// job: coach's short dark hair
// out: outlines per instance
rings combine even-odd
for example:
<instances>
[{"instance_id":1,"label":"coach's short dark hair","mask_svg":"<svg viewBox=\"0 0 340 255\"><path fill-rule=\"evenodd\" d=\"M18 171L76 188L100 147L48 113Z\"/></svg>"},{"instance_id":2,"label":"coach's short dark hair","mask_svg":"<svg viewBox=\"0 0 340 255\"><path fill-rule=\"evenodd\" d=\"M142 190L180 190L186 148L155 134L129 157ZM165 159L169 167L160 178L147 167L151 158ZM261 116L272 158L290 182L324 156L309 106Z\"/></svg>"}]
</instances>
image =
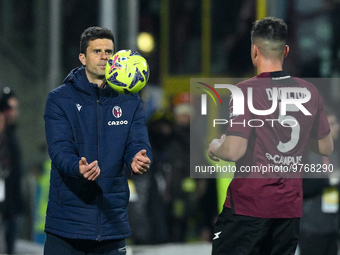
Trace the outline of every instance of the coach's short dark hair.
<instances>
[{"instance_id":1,"label":"coach's short dark hair","mask_svg":"<svg viewBox=\"0 0 340 255\"><path fill-rule=\"evenodd\" d=\"M114 45L114 38L113 33L109 29L102 27L93 26L88 28L82 33L80 41L80 53L86 54L86 50L89 45L89 41L91 41L97 39L111 39Z\"/></svg>"}]
</instances>

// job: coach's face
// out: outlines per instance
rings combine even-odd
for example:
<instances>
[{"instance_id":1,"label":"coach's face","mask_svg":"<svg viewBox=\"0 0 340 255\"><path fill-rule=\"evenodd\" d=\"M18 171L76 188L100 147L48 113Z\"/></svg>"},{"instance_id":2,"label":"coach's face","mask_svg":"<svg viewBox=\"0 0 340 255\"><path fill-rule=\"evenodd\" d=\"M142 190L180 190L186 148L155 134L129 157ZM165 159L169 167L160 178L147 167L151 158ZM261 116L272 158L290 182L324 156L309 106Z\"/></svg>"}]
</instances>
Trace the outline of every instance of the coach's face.
<instances>
[{"instance_id":1,"label":"coach's face","mask_svg":"<svg viewBox=\"0 0 340 255\"><path fill-rule=\"evenodd\" d=\"M95 84L101 85L105 77L105 69L106 63L111 56L113 55L113 51L114 47L112 40L108 39L96 39L88 42L89 44L86 50L86 54L81 53L78 58L85 67L87 77L89 81Z\"/></svg>"}]
</instances>

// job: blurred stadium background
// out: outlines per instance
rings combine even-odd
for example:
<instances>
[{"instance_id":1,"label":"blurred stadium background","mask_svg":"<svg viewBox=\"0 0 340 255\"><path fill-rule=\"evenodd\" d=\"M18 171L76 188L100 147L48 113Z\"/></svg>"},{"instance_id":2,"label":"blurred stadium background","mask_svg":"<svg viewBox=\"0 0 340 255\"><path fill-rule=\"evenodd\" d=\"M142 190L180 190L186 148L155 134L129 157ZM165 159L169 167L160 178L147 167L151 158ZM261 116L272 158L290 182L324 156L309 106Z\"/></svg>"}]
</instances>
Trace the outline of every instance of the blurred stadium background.
<instances>
[{"instance_id":1,"label":"blurred stadium background","mask_svg":"<svg viewBox=\"0 0 340 255\"><path fill-rule=\"evenodd\" d=\"M20 117L19 134L23 150L24 171L28 172L46 159L43 115L45 100L49 91L61 84L69 71L80 64L78 59L80 35L85 28L96 25L108 27L115 33L116 49L137 49L149 62L151 73L149 83L142 93L146 102L148 115L170 105L169 97L181 92L189 92L190 77L248 77L255 74L249 57L250 43L249 33L253 22L257 19L267 16L276 16L284 19L289 24L289 37L290 53L285 63L285 69L293 75L303 77L328 78L340 78L340 32L340 0L171 0L99 0L95 1L73 0L0 0L0 6L0 88L8 86L15 90L20 102ZM328 103L338 107L340 100L340 86L336 82L319 88ZM33 226L26 220L22 220L19 246L25 250L30 240ZM140 247L138 254L174 254L178 247L160 246L157 248ZM177 254L209 254L209 243L198 243L198 249L189 245ZM162 252L150 253L162 247ZM149 253L143 253L143 248L149 249ZM32 219L32 215L26 215L28 219ZM164 253L169 249L173 253Z\"/></svg>"}]
</instances>

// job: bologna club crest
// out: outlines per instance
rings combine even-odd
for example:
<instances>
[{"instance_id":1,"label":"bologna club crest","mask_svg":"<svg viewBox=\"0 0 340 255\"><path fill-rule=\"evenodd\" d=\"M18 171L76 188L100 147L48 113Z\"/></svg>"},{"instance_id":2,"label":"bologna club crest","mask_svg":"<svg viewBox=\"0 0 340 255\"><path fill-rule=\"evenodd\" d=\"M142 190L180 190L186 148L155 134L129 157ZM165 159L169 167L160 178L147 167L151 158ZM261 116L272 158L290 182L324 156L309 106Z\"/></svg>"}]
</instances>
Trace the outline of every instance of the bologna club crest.
<instances>
[{"instance_id":1,"label":"bologna club crest","mask_svg":"<svg viewBox=\"0 0 340 255\"><path fill-rule=\"evenodd\" d=\"M122 109L118 106L114 106L112 112L113 116L117 118L120 118L122 115Z\"/></svg>"}]
</instances>

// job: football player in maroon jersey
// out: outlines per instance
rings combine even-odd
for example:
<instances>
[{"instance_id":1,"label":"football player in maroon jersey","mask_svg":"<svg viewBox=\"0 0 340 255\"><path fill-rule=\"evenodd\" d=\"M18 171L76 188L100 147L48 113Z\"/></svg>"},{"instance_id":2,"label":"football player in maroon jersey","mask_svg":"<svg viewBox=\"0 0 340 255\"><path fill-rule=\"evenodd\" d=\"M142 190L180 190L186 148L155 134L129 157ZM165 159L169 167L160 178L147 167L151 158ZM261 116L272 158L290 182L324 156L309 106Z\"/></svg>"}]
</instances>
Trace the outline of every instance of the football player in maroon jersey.
<instances>
[{"instance_id":1,"label":"football player in maroon jersey","mask_svg":"<svg viewBox=\"0 0 340 255\"><path fill-rule=\"evenodd\" d=\"M323 106L323 102L315 86L307 81L293 77L284 71L282 67L284 58L288 55L289 48L286 44L287 36L287 26L281 19L271 18L265 18L254 23L251 33L251 56L253 64L257 71L257 76L235 85L244 93L244 114L240 115L231 114L228 128L225 134L219 139L215 139L210 143L208 153L210 159L217 160L235 161L237 171L228 189L224 207L215 224L212 254L237 254L248 255L260 254L283 255L294 254L298 241L299 219L302 215L302 182L303 156L306 146L322 155L329 156L333 150L333 143L330 133L330 129ZM237 99L235 95L230 106L232 110L233 104ZM255 121L262 124L255 127ZM267 114L261 114L267 109Z\"/></svg>"}]
</instances>

